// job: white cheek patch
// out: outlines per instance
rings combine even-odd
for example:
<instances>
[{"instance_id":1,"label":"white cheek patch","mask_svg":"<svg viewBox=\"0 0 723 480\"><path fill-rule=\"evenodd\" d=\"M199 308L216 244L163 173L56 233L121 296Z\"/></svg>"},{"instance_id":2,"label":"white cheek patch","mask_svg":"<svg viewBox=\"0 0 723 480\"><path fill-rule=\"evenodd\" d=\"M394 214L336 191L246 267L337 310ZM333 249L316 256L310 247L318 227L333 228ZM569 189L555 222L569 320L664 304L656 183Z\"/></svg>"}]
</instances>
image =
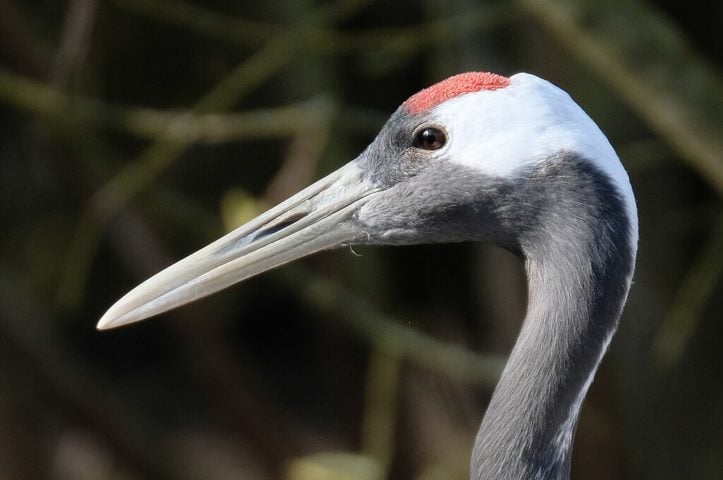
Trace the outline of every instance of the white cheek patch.
<instances>
[{"instance_id":1,"label":"white cheek patch","mask_svg":"<svg viewBox=\"0 0 723 480\"><path fill-rule=\"evenodd\" d=\"M626 207L633 226L633 242L637 245L637 214L635 202L628 176L610 143L590 117L562 90L552 84L533 75L522 73L510 77L510 85L496 90L470 93L449 100L432 109L432 115L448 132L448 144L440 153L451 161L477 170L486 175L501 177L512 177L561 151L568 151L580 154L609 176L625 200Z\"/></svg>"}]
</instances>

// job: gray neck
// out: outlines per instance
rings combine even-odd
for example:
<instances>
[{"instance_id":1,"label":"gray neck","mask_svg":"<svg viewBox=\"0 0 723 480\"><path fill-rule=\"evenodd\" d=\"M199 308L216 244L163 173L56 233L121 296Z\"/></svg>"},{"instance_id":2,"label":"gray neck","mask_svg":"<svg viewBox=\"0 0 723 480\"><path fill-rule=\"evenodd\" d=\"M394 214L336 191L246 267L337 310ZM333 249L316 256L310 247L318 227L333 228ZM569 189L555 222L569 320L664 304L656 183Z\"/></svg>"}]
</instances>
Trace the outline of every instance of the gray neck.
<instances>
[{"instance_id":1,"label":"gray neck","mask_svg":"<svg viewBox=\"0 0 723 480\"><path fill-rule=\"evenodd\" d=\"M491 400L477 437L472 458L472 480L568 479L570 474L571 447L581 403L615 330L627 294L634 263L634 249L630 241L630 220L625 216L623 203L605 178L595 178L598 174L592 171L593 185L549 184L545 188L572 188L541 209L545 223L530 230L520 244L528 278L528 312L518 339Z\"/></svg>"}]
</instances>

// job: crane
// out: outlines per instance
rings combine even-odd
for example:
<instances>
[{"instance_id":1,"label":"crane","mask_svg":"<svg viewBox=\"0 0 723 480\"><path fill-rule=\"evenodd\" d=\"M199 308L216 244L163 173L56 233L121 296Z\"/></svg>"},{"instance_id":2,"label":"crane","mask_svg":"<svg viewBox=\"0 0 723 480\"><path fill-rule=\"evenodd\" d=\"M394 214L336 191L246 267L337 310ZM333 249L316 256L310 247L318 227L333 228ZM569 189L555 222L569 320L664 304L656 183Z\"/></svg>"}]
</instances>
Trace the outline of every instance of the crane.
<instances>
[{"instance_id":1,"label":"crane","mask_svg":"<svg viewBox=\"0 0 723 480\"><path fill-rule=\"evenodd\" d=\"M522 257L528 281L528 307L521 330L492 396L474 444L471 462L472 480L569 479L571 452L579 411L586 392L616 330L633 276L638 238L637 209L629 178L611 145L592 119L561 88L531 74L519 73L508 77L486 72L457 74L411 96L393 113L372 143L354 160L237 229L143 282L113 305L97 324L100 330L140 321L210 294L249 277L320 250L354 244L406 244L471 241L491 242Z\"/></svg>"}]
</instances>

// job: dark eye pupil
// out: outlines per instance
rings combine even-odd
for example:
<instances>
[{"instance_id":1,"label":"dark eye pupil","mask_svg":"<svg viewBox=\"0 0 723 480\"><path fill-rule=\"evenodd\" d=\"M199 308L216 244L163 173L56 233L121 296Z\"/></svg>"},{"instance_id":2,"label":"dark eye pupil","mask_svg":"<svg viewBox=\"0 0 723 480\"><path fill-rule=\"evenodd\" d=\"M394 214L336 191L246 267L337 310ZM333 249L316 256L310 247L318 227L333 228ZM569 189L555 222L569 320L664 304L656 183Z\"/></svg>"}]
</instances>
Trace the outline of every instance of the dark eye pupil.
<instances>
[{"instance_id":1,"label":"dark eye pupil","mask_svg":"<svg viewBox=\"0 0 723 480\"><path fill-rule=\"evenodd\" d=\"M437 128L426 128L416 133L414 140L414 145L415 147L427 150L436 150L444 146L446 142L446 136L444 132Z\"/></svg>"}]
</instances>

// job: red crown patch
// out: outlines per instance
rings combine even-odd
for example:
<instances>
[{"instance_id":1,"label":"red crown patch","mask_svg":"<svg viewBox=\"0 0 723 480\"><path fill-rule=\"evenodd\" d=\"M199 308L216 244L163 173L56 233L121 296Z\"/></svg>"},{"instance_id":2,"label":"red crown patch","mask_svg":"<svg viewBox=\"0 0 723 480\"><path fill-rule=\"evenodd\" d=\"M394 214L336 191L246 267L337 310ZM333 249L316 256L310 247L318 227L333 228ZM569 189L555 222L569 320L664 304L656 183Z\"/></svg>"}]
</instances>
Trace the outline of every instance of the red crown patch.
<instances>
[{"instance_id":1,"label":"red crown patch","mask_svg":"<svg viewBox=\"0 0 723 480\"><path fill-rule=\"evenodd\" d=\"M507 87L510 83L510 78L487 72L469 72L452 76L429 87L420 91L412 96L403 103L404 108L409 112L413 114L419 114L444 102L463 94L484 90L494 90Z\"/></svg>"}]
</instances>

